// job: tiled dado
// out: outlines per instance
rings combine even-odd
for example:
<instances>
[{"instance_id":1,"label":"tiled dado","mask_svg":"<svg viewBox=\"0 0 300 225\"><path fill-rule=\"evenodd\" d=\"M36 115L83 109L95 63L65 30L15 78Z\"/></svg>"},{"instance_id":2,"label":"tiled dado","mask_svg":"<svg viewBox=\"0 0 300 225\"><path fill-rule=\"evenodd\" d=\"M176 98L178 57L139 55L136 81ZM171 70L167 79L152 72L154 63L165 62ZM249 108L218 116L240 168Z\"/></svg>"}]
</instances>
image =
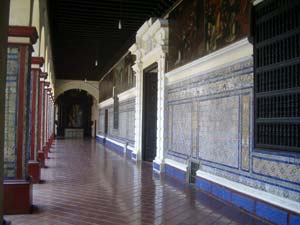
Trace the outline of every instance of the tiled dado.
<instances>
[{"instance_id":1,"label":"tiled dado","mask_svg":"<svg viewBox=\"0 0 300 225\"><path fill-rule=\"evenodd\" d=\"M284 225L300 225L300 214L297 213L278 206L246 194L232 189L217 183L211 181L202 177L197 176L196 181L196 186L202 190L224 201L242 209L250 213L267 220L275 224ZM260 198L261 196L256 195Z\"/></svg>"},{"instance_id":2,"label":"tiled dado","mask_svg":"<svg viewBox=\"0 0 300 225\"><path fill-rule=\"evenodd\" d=\"M110 149L115 151L119 154L124 155L124 153L126 157L130 159L136 160L136 156L130 148L124 143L120 143L116 141L109 138L103 137L105 136L97 135L96 138L97 142L98 142L105 145L106 147L110 148Z\"/></svg>"}]
</instances>

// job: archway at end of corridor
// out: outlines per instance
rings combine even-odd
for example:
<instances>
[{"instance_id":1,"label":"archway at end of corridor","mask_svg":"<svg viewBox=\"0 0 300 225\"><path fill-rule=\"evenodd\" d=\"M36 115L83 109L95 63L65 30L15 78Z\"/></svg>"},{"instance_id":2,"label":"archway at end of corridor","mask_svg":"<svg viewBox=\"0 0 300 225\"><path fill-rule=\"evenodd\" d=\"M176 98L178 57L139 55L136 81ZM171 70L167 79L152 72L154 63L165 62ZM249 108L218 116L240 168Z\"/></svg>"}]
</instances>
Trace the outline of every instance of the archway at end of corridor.
<instances>
[{"instance_id":1,"label":"archway at end of corridor","mask_svg":"<svg viewBox=\"0 0 300 225\"><path fill-rule=\"evenodd\" d=\"M55 122L56 132L56 136L58 139L69 138L87 138L94 137L96 128L95 127L97 123L94 119L96 115L93 109L97 106L97 102L95 98L91 94L84 90L78 89L72 89L64 92L59 95L56 99L55 106L56 104L56 117Z\"/></svg>"}]
</instances>

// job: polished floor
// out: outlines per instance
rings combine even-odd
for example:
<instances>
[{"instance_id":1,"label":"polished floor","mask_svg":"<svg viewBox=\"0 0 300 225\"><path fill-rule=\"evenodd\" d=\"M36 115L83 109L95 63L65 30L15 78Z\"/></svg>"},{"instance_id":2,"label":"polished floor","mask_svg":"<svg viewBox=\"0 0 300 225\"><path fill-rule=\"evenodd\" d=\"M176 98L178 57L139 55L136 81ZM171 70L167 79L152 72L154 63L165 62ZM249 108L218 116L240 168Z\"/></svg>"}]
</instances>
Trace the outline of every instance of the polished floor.
<instances>
[{"instance_id":1,"label":"polished floor","mask_svg":"<svg viewBox=\"0 0 300 225\"><path fill-rule=\"evenodd\" d=\"M59 140L54 143L50 157L46 163L48 168L42 170L42 177L46 183L34 185L33 201L36 208L33 214L27 215L12 215L4 217L11 221L13 225L65 225L69 224L76 225L91 225L99 224L108 225L112 224L117 225L129 224L136 225L150 224L177 225L186 225L197 224L202 225L245 224L267 224L262 221L246 214L236 208L231 207L201 192L188 184L183 184L169 177L153 173L150 164L137 164L110 150L92 140Z\"/></svg>"}]
</instances>

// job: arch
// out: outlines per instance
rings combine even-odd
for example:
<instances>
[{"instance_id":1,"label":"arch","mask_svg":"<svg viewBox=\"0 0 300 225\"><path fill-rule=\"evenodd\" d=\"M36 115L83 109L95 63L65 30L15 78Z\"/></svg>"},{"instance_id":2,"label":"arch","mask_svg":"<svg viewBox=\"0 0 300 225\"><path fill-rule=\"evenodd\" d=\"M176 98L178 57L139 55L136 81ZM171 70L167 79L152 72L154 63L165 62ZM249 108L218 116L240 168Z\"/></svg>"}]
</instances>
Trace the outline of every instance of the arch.
<instances>
[{"instance_id":1,"label":"arch","mask_svg":"<svg viewBox=\"0 0 300 225\"><path fill-rule=\"evenodd\" d=\"M39 38L40 36L40 15L39 4L39 0L34 0L33 4L32 21L32 26L35 27L36 27ZM33 56L39 56L40 52L39 47L40 49L40 37L35 44L33 46L34 49Z\"/></svg>"},{"instance_id":2,"label":"arch","mask_svg":"<svg viewBox=\"0 0 300 225\"><path fill-rule=\"evenodd\" d=\"M97 100L98 103L99 99L99 95L98 84L100 84L96 81L88 81L86 82L78 80L56 80L55 85L55 99L56 101L57 97L63 93L68 90L74 89L78 89L85 90Z\"/></svg>"}]
</instances>

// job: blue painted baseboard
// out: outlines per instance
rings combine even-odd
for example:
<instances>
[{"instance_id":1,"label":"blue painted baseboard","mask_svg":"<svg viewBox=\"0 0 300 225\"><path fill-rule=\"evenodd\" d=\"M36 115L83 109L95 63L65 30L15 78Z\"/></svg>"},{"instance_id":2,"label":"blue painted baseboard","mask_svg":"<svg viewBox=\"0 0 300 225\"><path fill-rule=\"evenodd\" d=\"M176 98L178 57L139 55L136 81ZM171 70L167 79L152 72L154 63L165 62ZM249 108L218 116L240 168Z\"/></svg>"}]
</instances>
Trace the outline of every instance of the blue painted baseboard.
<instances>
[{"instance_id":1,"label":"blue painted baseboard","mask_svg":"<svg viewBox=\"0 0 300 225\"><path fill-rule=\"evenodd\" d=\"M134 153L132 153L132 158L133 160L137 160L137 155Z\"/></svg>"},{"instance_id":2,"label":"blue painted baseboard","mask_svg":"<svg viewBox=\"0 0 300 225\"><path fill-rule=\"evenodd\" d=\"M116 144L112 142L107 139L106 138L105 145L105 146L113 150L115 150L119 153L122 154L124 153L124 149L123 147Z\"/></svg>"},{"instance_id":3,"label":"blue painted baseboard","mask_svg":"<svg viewBox=\"0 0 300 225\"><path fill-rule=\"evenodd\" d=\"M185 180L186 182L186 172L171 166L167 164L165 166L165 172L166 174L174 177L184 182Z\"/></svg>"},{"instance_id":4,"label":"blue painted baseboard","mask_svg":"<svg viewBox=\"0 0 300 225\"><path fill-rule=\"evenodd\" d=\"M273 223L280 225L293 225L300 224L300 215L293 214L293 212L277 207L262 201L235 191L226 187L204 179L197 176L196 181L196 186L202 190L211 194L229 203L249 212L250 213L260 217Z\"/></svg>"},{"instance_id":5,"label":"blue painted baseboard","mask_svg":"<svg viewBox=\"0 0 300 225\"><path fill-rule=\"evenodd\" d=\"M161 169L160 164L158 164L154 162L153 163L153 170L160 171Z\"/></svg>"},{"instance_id":6,"label":"blue painted baseboard","mask_svg":"<svg viewBox=\"0 0 300 225\"><path fill-rule=\"evenodd\" d=\"M101 136L96 136L96 141L103 144L105 143L105 138L99 137Z\"/></svg>"},{"instance_id":7,"label":"blue painted baseboard","mask_svg":"<svg viewBox=\"0 0 300 225\"><path fill-rule=\"evenodd\" d=\"M128 159L132 159L132 150L128 149L126 149L126 156Z\"/></svg>"}]
</instances>

